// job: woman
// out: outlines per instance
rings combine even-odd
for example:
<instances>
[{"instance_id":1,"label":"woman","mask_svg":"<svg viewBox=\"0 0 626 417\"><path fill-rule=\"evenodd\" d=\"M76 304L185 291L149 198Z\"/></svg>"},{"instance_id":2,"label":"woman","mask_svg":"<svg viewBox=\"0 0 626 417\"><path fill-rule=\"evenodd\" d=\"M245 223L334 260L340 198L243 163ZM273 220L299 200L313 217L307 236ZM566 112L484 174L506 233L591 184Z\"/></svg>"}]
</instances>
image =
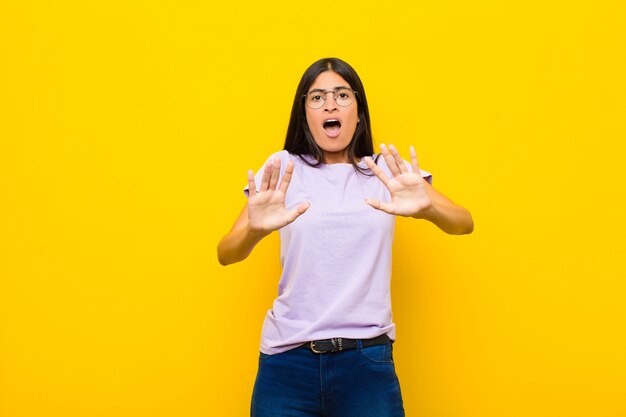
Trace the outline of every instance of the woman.
<instances>
[{"instance_id":1,"label":"woman","mask_svg":"<svg viewBox=\"0 0 626 417\"><path fill-rule=\"evenodd\" d=\"M251 415L256 417L305 416L379 417L404 415L401 393L393 362L392 343L395 339L395 326L392 320L390 295L391 253L395 215L428 220L449 234L471 233L474 224L468 211L447 198L430 185L431 175L419 169L414 148L410 149L411 163L405 162L394 147L381 145L381 155L374 155L366 93L357 74L345 61L334 58L318 60L306 70L297 89L283 151L273 154L258 175L248 172L247 202L232 228L218 244L218 260L224 265L244 260L261 239L277 229L280 233L282 274L279 284L279 294L265 318L260 349L259 367L252 397Z\"/></svg>"}]
</instances>

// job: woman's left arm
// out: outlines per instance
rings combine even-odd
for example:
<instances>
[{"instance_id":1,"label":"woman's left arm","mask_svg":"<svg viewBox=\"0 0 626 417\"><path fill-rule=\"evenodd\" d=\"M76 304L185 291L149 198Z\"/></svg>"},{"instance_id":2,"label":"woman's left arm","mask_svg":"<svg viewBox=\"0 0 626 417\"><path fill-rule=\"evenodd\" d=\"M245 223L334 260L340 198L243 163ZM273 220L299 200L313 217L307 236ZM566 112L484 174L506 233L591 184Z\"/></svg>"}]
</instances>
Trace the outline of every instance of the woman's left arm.
<instances>
[{"instance_id":1,"label":"woman's left arm","mask_svg":"<svg viewBox=\"0 0 626 417\"><path fill-rule=\"evenodd\" d=\"M472 232L474 227L473 220L468 210L457 204L435 189L421 176L416 154L414 147L410 148L412 172L408 170L399 154L392 144L387 148L383 143L380 147L386 164L393 176L389 178L369 157L365 158L366 164L383 183L391 193L391 202L383 202L367 199L367 203L374 208L391 214L428 220L448 234L467 234Z\"/></svg>"},{"instance_id":2,"label":"woman's left arm","mask_svg":"<svg viewBox=\"0 0 626 417\"><path fill-rule=\"evenodd\" d=\"M424 181L429 195L431 199L431 206L418 216L412 216L418 218L423 218L433 223L446 233L458 235L472 233L474 226L473 220L469 211L463 207L455 203L431 186L428 182Z\"/></svg>"}]
</instances>

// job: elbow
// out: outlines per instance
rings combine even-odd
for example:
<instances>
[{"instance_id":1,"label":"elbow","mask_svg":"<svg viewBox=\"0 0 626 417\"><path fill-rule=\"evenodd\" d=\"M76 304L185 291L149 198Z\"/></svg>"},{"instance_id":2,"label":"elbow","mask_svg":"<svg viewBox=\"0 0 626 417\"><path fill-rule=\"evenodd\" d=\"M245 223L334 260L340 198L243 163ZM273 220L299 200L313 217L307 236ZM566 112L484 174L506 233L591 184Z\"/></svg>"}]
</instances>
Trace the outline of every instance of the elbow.
<instances>
[{"instance_id":1,"label":"elbow","mask_svg":"<svg viewBox=\"0 0 626 417\"><path fill-rule=\"evenodd\" d=\"M240 253L232 250L225 244L221 241L217 247L217 255L218 261L220 265L225 266L236 263L241 261L247 257L247 255L242 257Z\"/></svg>"},{"instance_id":2,"label":"elbow","mask_svg":"<svg viewBox=\"0 0 626 417\"><path fill-rule=\"evenodd\" d=\"M222 243L221 240L217 247L217 255L218 261L222 266L226 266L232 263L233 263L226 255L225 251L222 247Z\"/></svg>"},{"instance_id":3,"label":"elbow","mask_svg":"<svg viewBox=\"0 0 626 417\"><path fill-rule=\"evenodd\" d=\"M224 256L219 254L219 251L218 253L218 261L222 266L226 266L234 263L238 261L234 260L228 258Z\"/></svg>"},{"instance_id":4,"label":"elbow","mask_svg":"<svg viewBox=\"0 0 626 417\"><path fill-rule=\"evenodd\" d=\"M474 229L474 224L472 220L461 233L458 234L462 235L469 234L473 233Z\"/></svg>"},{"instance_id":5,"label":"elbow","mask_svg":"<svg viewBox=\"0 0 626 417\"><path fill-rule=\"evenodd\" d=\"M468 211L465 219L457 224L456 227L447 230L447 233L453 235L462 235L471 234L474 230L474 223L471 215Z\"/></svg>"},{"instance_id":6,"label":"elbow","mask_svg":"<svg viewBox=\"0 0 626 417\"><path fill-rule=\"evenodd\" d=\"M458 235L456 236L471 234L473 231L473 225L462 228L460 228L451 230L447 230L446 233L450 235Z\"/></svg>"},{"instance_id":7,"label":"elbow","mask_svg":"<svg viewBox=\"0 0 626 417\"><path fill-rule=\"evenodd\" d=\"M472 217L470 213L468 211L466 221L465 221L460 229L456 234L459 235L471 234L474 230L474 222Z\"/></svg>"}]
</instances>

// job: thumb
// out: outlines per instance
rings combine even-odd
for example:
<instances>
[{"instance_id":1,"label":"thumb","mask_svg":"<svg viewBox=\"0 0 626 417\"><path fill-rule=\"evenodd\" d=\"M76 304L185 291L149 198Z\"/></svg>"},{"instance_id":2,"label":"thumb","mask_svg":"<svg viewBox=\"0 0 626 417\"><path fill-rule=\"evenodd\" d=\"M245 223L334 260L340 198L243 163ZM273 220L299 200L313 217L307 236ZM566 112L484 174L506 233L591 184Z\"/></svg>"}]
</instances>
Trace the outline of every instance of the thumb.
<instances>
[{"instance_id":1,"label":"thumb","mask_svg":"<svg viewBox=\"0 0 626 417\"><path fill-rule=\"evenodd\" d=\"M381 202L377 200L365 199L365 202L375 209L385 212L389 214L395 214L394 210L392 205L388 203L381 203Z\"/></svg>"},{"instance_id":2,"label":"thumb","mask_svg":"<svg viewBox=\"0 0 626 417\"><path fill-rule=\"evenodd\" d=\"M288 214L289 222L291 223L292 222L305 212L310 206L310 202L306 202L299 205L295 208L289 211Z\"/></svg>"}]
</instances>

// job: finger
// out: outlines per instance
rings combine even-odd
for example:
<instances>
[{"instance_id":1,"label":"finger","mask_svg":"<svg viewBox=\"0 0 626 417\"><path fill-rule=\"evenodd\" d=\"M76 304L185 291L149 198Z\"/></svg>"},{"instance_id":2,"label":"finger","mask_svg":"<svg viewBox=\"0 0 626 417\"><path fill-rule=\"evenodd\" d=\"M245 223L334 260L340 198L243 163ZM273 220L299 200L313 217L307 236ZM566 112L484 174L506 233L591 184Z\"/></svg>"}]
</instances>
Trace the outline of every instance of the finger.
<instances>
[{"instance_id":1,"label":"finger","mask_svg":"<svg viewBox=\"0 0 626 417\"><path fill-rule=\"evenodd\" d=\"M380 145L381 152L388 167L391 173L394 177L399 174L400 174L400 172L395 161L393 157L390 153L387 148L384 144Z\"/></svg>"},{"instance_id":2,"label":"finger","mask_svg":"<svg viewBox=\"0 0 626 417\"><path fill-rule=\"evenodd\" d=\"M372 157L365 156L364 159L368 168L374 172L374 173L380 180L386 187L389 180L387 176L380 167L376 164L374 162L371 158Z\"/></svg>"},{"instance_id":3,"label":"finger","mask_svg":"<svg viewBox=\"0 0 626 417\"><path fill-rule=\"evenodd\" d=\"M310 207L310 203L306 202L299 205L295 208L289 211L288 214L289 223L293 222L294 221L301 215Z\"/></svg>"},{"instance_id":4,"label":"finger","mask_svg":"<svg viewBox=\"0 0 626 417\"><path fill-rule=\"evenodd\" d=\"M389 150L390 150L395 162L397 165L401 173L407 173L408 171L404 162L394 145L390 144L389 146Z\"/></svg>"},{"instance_id":5,"label":"finger","mask_svg":"<svg viewBox=\"0 0 626 417\"><path fill-rule=\"evenodd\" d=\"M294 167L293 162L289 161L286 166L285 172L283 175L281 183L279 189L284 193L286 193L288 186L289 186L293 171Z\"/></svg>"},{"instance_id":6,"label":"finger","mask_svg":"<svg viewBox=\"0 0 626 417\"><path fill-rule=\"evenodd\" d=\"M272 169L272 165L273 161L269 161L265 166L260 191L267 191L269 184Z\"/></svg>"},{"instance_id":7,"label":"finger","mask_svg":"<svg viewBox=\"0 0 626 417\"><path fill-rule=\"evenodd\" d=\"M411 144L410 149L410 156L412 168L414 173L416 173L421 176L421 172L418 164L418 160L416 152L413 146Z\"/></svg>"},{"instance_id":8,"label":"finger","mask_svg":"<svg viewBox=\"0 0 626 417\"><path fill-rule=\"evenodd\" d=\"M274 190L277 188L278 180L280 175L280 171L281 159L277 158L273 161L273 165L270 180L269 186L269 190Z\"/></svg>"},{"instance_id":9,"label":"finger","mask_svg":"<svg viewBox=\"0 0 626 417\"><path fill-rule=\"evenodd\" d=\"M254 172L250 169L249 171L248 169L248 193L249 197L253 197L257 193L256 189L256 185L254 176Z\"/></svg>"},{"instance_id":10,"label":"finger","mask_svg":"<svg viewBox=\"0 0 626 417\"><path fill-rule=\"evenodd\" d=\"M379 200L373 200L367 199L364 201L372 207L378 210L383 211L389 214L395 214L394 211L393 207L391 204L378 201Z\"/></svg>"}]
</instances>

